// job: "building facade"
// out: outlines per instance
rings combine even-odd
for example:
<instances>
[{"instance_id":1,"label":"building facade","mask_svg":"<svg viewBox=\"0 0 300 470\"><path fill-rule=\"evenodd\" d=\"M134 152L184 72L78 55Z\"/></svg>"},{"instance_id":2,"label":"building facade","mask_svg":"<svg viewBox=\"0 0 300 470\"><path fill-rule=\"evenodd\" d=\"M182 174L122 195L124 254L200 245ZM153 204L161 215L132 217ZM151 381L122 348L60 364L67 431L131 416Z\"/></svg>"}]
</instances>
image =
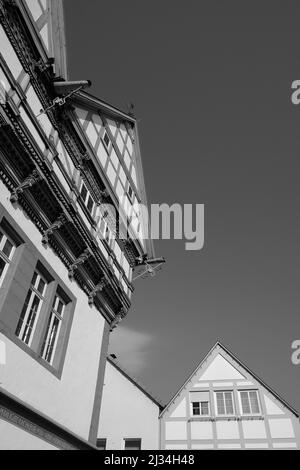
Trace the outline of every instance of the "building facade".
<instances>
[{"instance_id":1,"label":"building facade","mask_svg":"<svg viewBox=\"0 0 300 470\"><path fill-rule=\"evenodd\" d=\"M106 366L103 393L100 416L98 436L98 448L109 450L155 450L159 449L159 414L162 409L162 405L154 398L114 360L108 358Z\"/></svg>"},{"instance_id":2,"label":"building facade","mask_svg":"<svg viewBox=\"0 0 300 470\"><path fill-rule=\"evenodd\" d=\"M128 313L133 292L132 273L137 263L153 254L152 244L143 238L149 226L137 207L147 204L144 185L136 118L130 113L125 113L86 92L91 83L87 80L70 82L67 71L63 6L61 0L0 0L0 291L0 449L77 449L96 448L101 400L109 334Z\"/></svg>"},{"instance_id":3,"label":"building facade","mask_svg":"<svg viewBox=\"0 0 300 470\"><path fill-rule=\"evenodd\" d=\"M161 449L184 449L201 450L208 449L215 450L234 449L238 450L247 449L300 449L300 426L298 413L266 385L221 344L217 343L195 370L178 392L171 400L160 415L160 429Z\"/></svg>"}]
</instances>

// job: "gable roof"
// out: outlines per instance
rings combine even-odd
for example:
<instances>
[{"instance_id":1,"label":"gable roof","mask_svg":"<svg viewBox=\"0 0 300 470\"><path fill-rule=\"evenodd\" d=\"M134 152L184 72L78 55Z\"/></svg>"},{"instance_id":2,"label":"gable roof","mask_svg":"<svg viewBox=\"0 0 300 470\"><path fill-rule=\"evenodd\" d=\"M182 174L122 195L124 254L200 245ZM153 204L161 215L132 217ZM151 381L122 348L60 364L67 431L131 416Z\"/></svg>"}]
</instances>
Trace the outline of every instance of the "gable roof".
<instances>
[{"instance_id":1,"label":"gable roof","mask_svg":"<svg viewBox=\"0 0 300 470\"><path fill-rule=\"evenodd\" d=\"M97 146L89 140L84 127L95 118L104 117L107 121L106 130L109 134L113 131L111 125L115 125L115 131L110 135L110 139L113 144L114 149L117 153L121 167L126 176L126 181L129 183L134 195L134 206L137 202L148 208L140 145L137 119L131 113L125 112L85 91L79 91L70 98L75 110L73 123L78 122L77 131L84 141L87 137L87 141L92 151L96 156L101 142L97 139ZM132 236L133 243L138 246L138 252L147 253L149 258L154 258L155 256L153 241L150 236L150 220L143 217L143 211L140 211L138 218L141 223L143 228L142 233L146 237ZM122 133L121 127L126 123L126 128L127 142L130 141L131 150L128 150L127 143L120 139L122 149L119 147L118 138ZM116 187L119 180L117 178L112 182L111 196L118 206L119 201ZM126 150L130 163L126 163L126 157L121 154ZM77 114L83 110L84 115L82 118ZM98 137L100 136L98 129L97 131ZM131 225L128 231L132 231ZM102 170L104 170L100 163Z\"/></svg>"},{"instance_id":2,"label":"gable roof","mask_svg":"<svg viewBox=\"0 0 300 470\"><path fill-rule=\"evenodd\" d=\"M136 379L129 375L129 371L128 373L117 361L112 359L111 357L107 356L107 362L114 366L116 370L120 373L135 386L145 395L156 405L159 407L160 411L164 409L164 405L157 399L152 396Z\"/></svg>"},{"instance_id":3,"label":"gable roof","mask_svg":"<svg viewBox=\"0 0 300 470\"><path fill-rule=\"evenodd\" d=\"M299 419L299 413L292 407L276 392L270 387L244 364L230 351L223 345L218 341L217 341L204 358L193 371L184 383L171 399L162 411L160 415L161 418L171 404L177 398L188 383L196 374L203 366L207 360L209 360L214 352L219 349L221 353L224 352L239 366L243 369L249 374L259 383L274 396Z\"/></svg>"}]
</instances>

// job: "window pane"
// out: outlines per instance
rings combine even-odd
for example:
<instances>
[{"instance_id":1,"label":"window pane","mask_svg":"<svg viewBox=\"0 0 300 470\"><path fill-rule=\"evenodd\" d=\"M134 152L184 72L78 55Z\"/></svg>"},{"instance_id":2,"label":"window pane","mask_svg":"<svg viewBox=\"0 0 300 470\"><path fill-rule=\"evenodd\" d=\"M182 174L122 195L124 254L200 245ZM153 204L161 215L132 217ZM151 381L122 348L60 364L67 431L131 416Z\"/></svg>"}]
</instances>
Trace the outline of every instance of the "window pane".
<instances>
[{"instance_id":1,"label":"window pane","mask_svg":"<svg viewBox=\"0 0 300 470\"><path fill-rule=\"evenodd\" d=\"M101 450L105 450L106 448L106 439L97 439L97 445L96 443L97 448Z\"/></svg>"},{"instance_id":2,"label":"window pane","mask_svg":"<svg viewBox=\"0 0 300 470\"><path fill-rule=\"evenodd\" d=\"M198 402L194 402L192 403L193 411L193 415L200 415L200 403Z\"/></svg>"},{"instance_id":3,"label":"window pane","mask_svg":"<svg viewBox=\"0 0 300 470\"><path fill-rule=\"evenodd\" d=\"M201 405L201 414L204 415L208 415L209 413L209 403L207 402L202 402Z\"/></svg>"},{"instance_id":4,"label":"window pane","mask_svg":"<svg viewBox=\"0 0 300 470\"><path fill-rule=\"evenodd\" d=\"M38 275L37 272L34 272L34 273L31 283L34 287L36 287L36 283Z\"/></svg>"},{"instance_id":5,"label":"window pane","mask_svg":"<svg viewBox=\"0 0 300 470\"><path fill-rule=\"evenodd\" d=\"M3 272L6 265L5 261L0 257L0 279L1 277Z\"/></svg>"},{"instance_id":6,"label":"window pane","mask_svg":"<svg viewBox=\"0 0 300 470\"><path fill-rule=\"evenodd\" d=\"M81 190L81 195L84 201L86 200L87 192L87 190L84 184L83 183Z\"/></svg>"},{"instance_id":7,"label":"window pane","mask_svg":"<svg viewBox=\"0 0 300 470\"><path fill-rule=\"evenodd\" d=\"M30 288L26 297L24 304L19 321L17 327L15 334L19 337L20 333L23 323L24 319L28 306L32 291Z\"/></svg>"},{"instance_id":8,"label":"window pane","mask_svg":"<svg viewBox=\"0 0 300 470\"><path fill-rule=\"evenodd\" d=\"M63 303L61 300L59 300L57 308L57 313L60 315L62 315L63 311L64 304Z\"/></svg>"},{"instance_id":9,"label":"window pane","mask_svg":"<svg viewBox=\"0 0 300 470\"><path fill-rule=\"evenodd\" d=\"M87 207L90 213L92 212L93 208L93 201L90 195L89 197Z\"/></svg>"},{"instance_id":10,"label":"window pane","mask_svg":"<svg viewBox=\"0 0 300 470\"><path fill-rule=\"evenodd\" d=\"M125 439L125 450L141 450L141 439Z\"/></svg>"},{"instance_id":11,"label":"window pane","mask_svg":"<svg viewBox=\"0 0 300 470\"><path fill-rule=\"evenodd\" d=\"M233 402L232 393L230 392L225 392L225 400L226 410L226 414L232 414L234 413L233 406Z\"/></svg>"},{"instance_id":12,"label":"window pane","mask_svg":"<svg viewBox=\"0 0 300 470\"><path fill-rule=\"evenodd\" d=\"M104 141L107 147L109 146L110 139L109 138L107 133L105 131L104 137Z\"/></svg>"},{"instance_id":13,"label":"window pane","mask_svg":"<svg viewBox=\"0 0 300 470\"><path fill-rule=\"evenodd\" d=\"M221 392L217 392L216 394L217 400L217 404L218 414L220 415L224 415L225 413L225 407L223 393Z\"/></svg>"},{"instance_id":14,"label":"window pane","mask_svg":"<svg viewBox=\"0 0 300 470\"><path fill-rule=\"evenodd\" d=\"M242 409L243 414L249 414L251 412L250 407L249 399L248 394L249 393L245 391L240 393L241 397Z\"/></svg>"},{"instance_id":15,"label":"window pane","mask_svg":"<svg viewBox=\"0 0 300 470\"><path fill-rule=\"evenodd\" d=\"M35 294L33 300L28 316L27 317L26 325L21 339L27 344L29 343L34 326L37 313L40 302L40 300Z\"/></svg>"},{"instance_id":16,"label":"window pane","mask_svg":"<svg viewBox=\"0 0 300 470\"><path fill-rule=\"evenodd\" d=\"M46 341L43 354L44 358L47 362L51 363L54 351L55 344L59 326L60 321L59 320L54 314L52 314L49 319L46 335Z\"/></svg>"},{"instance_id":17,"label":"window pane","mask_svg":"<svg viewBox=\"0 0 300 470\"><path fill-rule=\"evenodd\" d=\"M39 283L37 289L40 293L42 295L43 295L45 286L45 282L44 280L40 278Z\"/></svg>"},{"instance_id":18,"label":"window pane","mask_svg":"<svg viewBox=\"0 0 300 470\"><path fill-rule=\"evenodd\" d=\"M63 315L65 304L57 294L54 299L52 310L48 321L47 328L44 339L42 349L42 356L45 360L51 364L53 360L55 353L61 325L62 319L59 317Z\"/></svg>"},{"instance_id":19,"label":"window pane","mask_svg":"<svg viewBox=\"0 0 300 470\"><path fill-rule=\"evenodd\" d=\"M13 244L8 240L7 239L4 245L3 250L2 250L5 255L6 255L9 259L13 248Z\"/></svg>"},{"instance_id":20,"label":"window pane","mask_svg":"<svg viewBox=\"0 0 300 470\"><path fill-rule=\"evenodd\" d=\"M251 410L253 414L257 414L260 412L259 407L259 405L257 393L256 391L250 391L249 393L251 406Z\"/></svg>"}]
</instances>

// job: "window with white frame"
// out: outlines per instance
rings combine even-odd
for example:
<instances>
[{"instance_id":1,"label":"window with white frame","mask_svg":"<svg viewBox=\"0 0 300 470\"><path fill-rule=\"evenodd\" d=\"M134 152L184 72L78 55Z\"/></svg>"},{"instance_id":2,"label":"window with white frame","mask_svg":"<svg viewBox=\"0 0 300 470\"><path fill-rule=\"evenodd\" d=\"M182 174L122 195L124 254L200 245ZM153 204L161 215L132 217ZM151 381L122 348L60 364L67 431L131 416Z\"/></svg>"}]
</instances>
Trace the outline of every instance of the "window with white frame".
<instances>
[{"instance_id":1,"label":"window with white frame","mask_svg":"<svg viewBox=\"0 0 300 470\"><path fill-rule=\"evenodd\" d=\"M242 390L244 391L239 391L241 401L242 413L242 414L247 415L257 415L261 413L259 401L258 392L257 390Z\"/></svg>"},{"instance_id":2,"label":"window with white frame","mask_svg":"<svg viewBox=\"0 0 300 470\"><path fill-rule=\"evenodd\" d=\"M24 343L30 346L33 336L37 321L44 299L47 283L41 274L36 270L34 273L31 283L31 286L27 294L24 304L17 327L16 332L16 336L20 338Z\"/></svg>"},{"instance_id":3,"label":"window with white frame","mask_svg":"<svg viewBox=\"0 0 300 470\"><path fill-rule=\"evenodd\" d=\"M1 230L0 231L0 286L1 286L5 277L8 268L13 256L15 248L15 245L5 233Z\"/></svg>"},{"instance_id":4,"label":"window with white frame","mask_svg":"<svg viewBox=\"0 0 300 470\"><path fill-rule=\"evenodd\" d=\"M45 336L42 348L42 358L50 364L52 365L54 356L61 327L63 320L64 313L66 304L62 298L56 293L54 300L52 308L48 322Z\"/></svg>"},{"instance_id":5,"label":"window with white frame","mask_svg":"<svg viewBox=\"0 0 300 470\"><path fill-rule=\"evenodd\" d=\"M94 209L95 203L93 198L87 188L83 181L80 192L80 193L84 203L88 210L90 214L92 214Z\"/></svg>"},{"instance_id":6,"label":"window with white frame","mask_svg":"<svg viewBox=\"0 0 300 470\"><path fill-rule=\"evenodd\" d=\"M205 416L209 415L209 403L208 401L206 402L192 402L192 408L194 417L195 416L199 415L200 416Z\"/></svg>"},{"instance_id":7,"label":"window with white frame","mask_svg":"<svg viewBox=\"0 0 300 470\"><path fill-rule=\"evenodd\" d=\"M194 416L208 416L210 413L210 395L209 391L196 391L190 393L190 397L192 414Z\"/></svg>"},{"instance_id":8,"label":"window with white frame","mask_svg":"<svg viewBox=\"0 0 300 470\"><path fill-rule=\"evenodd\" d=\"M216 392L215 391L216 400L216 404L217 414L221 416L223 415L227 416L228 415L233 415L234 413L234 407L233 392L231 391L220 391Z\"/></svg>"}]
</instances>

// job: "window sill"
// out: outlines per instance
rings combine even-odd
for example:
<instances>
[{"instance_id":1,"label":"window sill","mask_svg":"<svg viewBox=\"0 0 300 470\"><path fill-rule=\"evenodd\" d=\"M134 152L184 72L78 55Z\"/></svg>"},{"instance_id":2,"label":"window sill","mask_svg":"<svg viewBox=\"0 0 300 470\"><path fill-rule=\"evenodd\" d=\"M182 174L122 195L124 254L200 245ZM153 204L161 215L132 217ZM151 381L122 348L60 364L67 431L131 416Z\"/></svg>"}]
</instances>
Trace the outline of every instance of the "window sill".
<instances>
[{"instance_id":1,"label":"window sill","mask_svg":"<svg viewBox=\"0 0 300 470\"><path fill-rule=\"evenodd\" d=\"M235 415L225 415L223 416L217 416L215 417L215 421L239 421L240 417Z\"/></svg>"},{"instance_id":2,"label":"window sill","mask_svg":"<svg viewBox=\"0 0 300 470\"><path fill-rule=\"evenodd\" d=\"M241 415L239 419L242 421L253 420L264 420L264 417L261 415L243 415L242 417Z\"/></svg>"},{"instance_id":3,"label":"window sill","mask_svg":"<svg viewBox=\"0 0 300 470\"><path fill-rule=\"evenodd\" d=\"M214 417L210 416L204 417L203 416L199 417L194 417L194 416L188 419L189 422L195 421L200 422L198 421L206 422L225 421L239 421L240 419L240 417L236 416L218 416Z\"/></svg>"},{"instance_id":4,"label":"window sill","mask_svg":"<svg viewBox=\"0 0 300 470\"><path fill-rule=\"evenodd\" d=\"M191 416L188 421L191 422L195 421L200 422L210 422L215 421L215 418L210 416Z\"/></svg>"}]
</instances>

